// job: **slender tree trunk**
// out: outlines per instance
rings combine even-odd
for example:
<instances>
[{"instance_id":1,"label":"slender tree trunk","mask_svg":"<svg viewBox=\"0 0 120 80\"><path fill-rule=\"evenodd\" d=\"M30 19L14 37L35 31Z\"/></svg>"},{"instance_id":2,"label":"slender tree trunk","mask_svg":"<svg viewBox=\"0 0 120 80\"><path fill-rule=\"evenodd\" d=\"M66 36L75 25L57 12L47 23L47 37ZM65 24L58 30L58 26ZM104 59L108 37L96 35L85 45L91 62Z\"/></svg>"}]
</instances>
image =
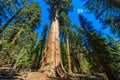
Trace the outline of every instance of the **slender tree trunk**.
<instances>
[{"instance_id":1,"label":"slender tree trunk","mask_svg":"<svg viewBox=\"0 0 120 80\"><path fill-rule=\"evenodd\" d=\"M22 26L13 39L11 43L11 45L9 49L8 50L8 55L10 58L10 62L15 59L12 58L12 55L10 54L11 50L12 52L13 50L18 43L17 39L21 36L23 30L23 26ZM12 65L14 65L13 62Z\"/></svg>"},{"instance_id":2,"label":"slender tree trunk","mask_svg":"<svg viewBox=\"0 0 120 80\"><path fill-rule=\"evenodd\" d=\"M5 54L6 56L3 56L0 60L1 61L7 57L7 56L11 59L9 60L12 60L12 58L10 54L10 53L14 48L15 44L16 46L18 42L17 43L17 38L21 35L23 28L23 26L22 26L18 33L16 35L14 39L13 39L11 43L13 43L11 45Z\"/></svg>"},{"instance_id":3,"label":"slender tree trunk","mask_svg":"<svg viewBox=\"0 0 120 80\"><path fill-rule=\"evenodd\" d=\"M0 33L2 33L5 29L12 21L22 10L25 6L22 6L24 7L20 9L7 21L0 29Z\"/></svg>"},{"instance_id":4,"label":"slender tree trunk","mask_svg":"<svg viewBox=\"0 0 120 80\"><path fill-rule=\"evenodd\" d=\"M72 53L71 55L72 57L72 71L75 72L74 67L76 67L78 73L79 72L81 71L80 66L80 65L79 61L75 55L75 54Z\"/></svg>"},{"instance_id":5,"label":"slender tree trunk","mask_svg":"<svg viewBox=\"0 0 120 80\"><path fill-rule=\"evenodd\" d=\"M16 35L12 42L12 45L16 45L18 42L17 41L18 37L22 34L23 28L23 26L22 26L19 31Z\"/></svg>"},{"instance_id":6,"label":"slender tree trunk","mask_svg":"<svg viewBox=\"0 0 120 80\"><path fill-rule=\"evenodd\" d=\"M45 48L44 55L42 59L41 66L39 70L40 71L47 75L52 77L56 77L59 73L59 71L63 69L62 64L61 54L60 51L59 36L59 25L57 17L56 19L55 17L52 21L50 28L50 31L48 37L47 43Z\"/></svg>"},{"instance_id":7,"label":"slender tree trunk","mask_svg":"<svg viewBox=\"0 0 120 80\"><path fill-rule=\"evenodd\" d=\"M71 62L71 60L69 48L69 41L68 37L66 38L67 48L68 60L68 65L69 69L68 72L71 73L72 73Z\"/></svg>"}]
</instances>

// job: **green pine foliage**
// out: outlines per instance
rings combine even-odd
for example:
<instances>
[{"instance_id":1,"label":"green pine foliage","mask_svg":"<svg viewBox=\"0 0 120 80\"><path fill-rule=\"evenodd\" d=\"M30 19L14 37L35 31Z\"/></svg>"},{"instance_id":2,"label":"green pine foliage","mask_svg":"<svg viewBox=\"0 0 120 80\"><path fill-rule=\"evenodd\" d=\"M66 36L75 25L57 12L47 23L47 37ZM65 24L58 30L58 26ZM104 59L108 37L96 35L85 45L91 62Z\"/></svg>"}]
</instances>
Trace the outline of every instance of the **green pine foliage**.
<instances>
[{"instance_id":1,"label":"green pine foliage","mask_svg":"<svg viewBox=\"0 0 120 80\"><path fill-rule=\"evenodd\" d=\"M119 29L120 31L120 23L118 22L120 22L119 18L120 8L120 4L119 0L113 0L115 1L111 0L98 0L100 1L96 0L85 0L85 4L84 7L88 9L91 13L94 13L95 17L99 20L102 25L103 23L103 29L107 27L110 27L111 32L115 34L117 34L117 36L120 36L119 33L120 35Z\"/></svg>"},{"instance_id":2,"label":"green pine foliage","mask_svg":"<svg viewBox=\"0 0 120 80\"><path fill-rule=\"evenodd\" d=\"M27 3L25 2L27 1L23 2L23 3L27 4L14 18L7 26L1 36L0 35L1 41L1 49L0 54L2 54L3 55L2 62L3 60L3 63L6 58L10 60L7 61L10 61L15 60L15 64L14 66L15 68L21 66L28 66L32 65L33 62L35 58L35 55L33 49L36 42L38 38L37 39L37 34L34 32L33 31L35 28L40 22L41 21L40 16L41 16L40 14L41 12L39 4L35 2ZM9 56L10 57L4 56L5 54L9 54ZM15 44L12 43L14 42ZM8 26L9 25L11 26Z\"/></svg>"},{"instance_id":3,"label":"green pine foliage","mask_svg":"<svg viewBox=\"0 0 120 80\"><path fill-rule=\"evenodd\" d=\"M115 48L112 48L109 44L109 42L102 37L102 36L92 29L92 25L89 25L89 23L91 22L87 21L87 19L80 15L79 17L83 28L85 32L85 35L87 39L87 41L86 45L90 47L90 48L87 49L89 50L92 55L93 53L92 57L94 61L94 63L92 62L94 64L92 65L97 65L97 68L99 64L99 68L97 70L99 69L99 70L106 74L108 79L111 80L116 80L120 78L118 76L115 72L115 70L112 65L114 63L116 63L116 60L115 62L113 56L114 58L116 53L114 49ZM95 69L95 66L94 67L93 69ZM101 68L101 70L100 69Z\"/></svg>"},{"instance_id":4,"label":"green pine foliage","mask_svg":"<svg viewBox=\"0 0 120 80\"><path fill-rule=\"evenodd\" d=\"M50 14L50 19L54 19L52 18L57 17L59 18L60 16L63 12L68 13L70 11L72 11L73 7L72 3L71 5L72 0L44 0L50 7L48 10ZM58 14L56 17L56 12Z\"/></svg>"},{"instance_id":5,"label":"green pine foliage","mask_svg":"<svg viewBox=\"0 0 120 80\"><path fill-rule=\"evenodd\" d=\"M112 59L111 65L114 71L119 78L120 78L120 61L119 63L120 59L120 42L119 42L115 39L108 35L107 34L109 41L109 43L114 50L114 53L111 55Z\"/></svg>"}]
</instances>

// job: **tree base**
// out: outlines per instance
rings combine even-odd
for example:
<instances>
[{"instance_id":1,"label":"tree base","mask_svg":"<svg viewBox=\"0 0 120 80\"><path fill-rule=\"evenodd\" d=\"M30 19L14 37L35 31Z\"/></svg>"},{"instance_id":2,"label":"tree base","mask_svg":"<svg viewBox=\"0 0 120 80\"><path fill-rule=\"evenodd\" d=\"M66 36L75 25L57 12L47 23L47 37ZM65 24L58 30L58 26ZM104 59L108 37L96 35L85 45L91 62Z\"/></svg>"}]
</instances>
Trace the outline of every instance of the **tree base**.
<instances>
[{"instance_id":1,"label":"tree base","mask_svg":"<svg viewBox=\"0 0 120 80\"><path fill-rule=\"evenodd\" d=\"M28 73L28 74L26 78L26 80L70 80L63 77L49 77L45 74L40 72L32 72Z\"/></svg>"},{"instance_id":2,"label":"tree base","mask_svg":"<svg viewBox=\"0 0 120 80\"><path fill-rule=\"evenodd\" d=\"M27 74L26 80L106 80L106 79L102 77L92 76L85 75L81 74L71 74L67 73L63 75L65 76L61 77L49 77L45 74L40 72L30 72L29 74L28 72L28 76Z\"/></svg>"},{"instance_id":3,"label":"tree base","mask_svg":"<svg viewBox=\"0 0 120 80\"><path fill-rule=\"evenodd\" d=\"M59 64L59 65L53 68L50 68L49 65L42 66L38 71L42 73L47 75L49 77L64 77L64 75L66 72L63 66L61 65L63 64Z\"/></svg>"}]
</instances>

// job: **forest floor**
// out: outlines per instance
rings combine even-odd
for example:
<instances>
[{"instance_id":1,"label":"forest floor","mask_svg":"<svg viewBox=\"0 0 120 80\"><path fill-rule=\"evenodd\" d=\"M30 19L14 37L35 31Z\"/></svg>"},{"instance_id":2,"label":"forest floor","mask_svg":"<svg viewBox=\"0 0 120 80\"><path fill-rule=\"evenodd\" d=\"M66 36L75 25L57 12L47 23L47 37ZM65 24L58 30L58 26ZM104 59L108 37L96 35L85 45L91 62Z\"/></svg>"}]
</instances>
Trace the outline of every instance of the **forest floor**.
<instances>
[{"instance_id":1,"label":"forest floor","mask_svg":"<svg viewBox=\"0 0 120 80\"><path fill-rule=\"evenodd\" d=\"M46 75L40 72L36 71L34 72L22 70L19 71L16 69L11 68L11 65L10 64L6 64L4 65L0 65L0 80L106 80L106 79L100 76L95 77L97 76L92 76L90 77L89 75L77 74L71 74L67 73L66 75L68 76L60 77L49 77Z\"/></svg>"}]
</instances>

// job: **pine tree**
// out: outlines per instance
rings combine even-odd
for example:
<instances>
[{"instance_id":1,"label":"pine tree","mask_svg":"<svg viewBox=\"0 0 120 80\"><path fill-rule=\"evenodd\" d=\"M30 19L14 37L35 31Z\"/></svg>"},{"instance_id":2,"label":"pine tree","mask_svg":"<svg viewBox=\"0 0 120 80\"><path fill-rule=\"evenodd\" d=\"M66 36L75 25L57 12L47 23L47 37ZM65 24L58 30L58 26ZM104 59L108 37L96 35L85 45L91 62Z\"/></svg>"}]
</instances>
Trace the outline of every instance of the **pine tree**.
<instances>
[{"instance_id":1,"label":"pine tree","mask_svg":"<svg viewBox=\"0 0 120 80\"><path fill-rule=\"evenodd\" d=\"M36 25L37 26L40 22L42 20L40 18L41 15L40 15L42 13L40 12L40 7L38 3L34 2L31 3L25 7L22 10L21 12L19 12L19 14L14 18L13 21L11 21L12 24L10 26L8 26L5 28L4 33L0 36L1 37L1 41L2 41L2 51L1 52L5 53L3 55L5 55L6 53L10 55L10 58L13 58L8 61L15 60L15 61L19 59L17 57L19 57L19 56L17 56L19 54L20 55L21 54L22 55L21 53L21 49L23 49L22 53L24 54L24 52L23 51L25 51L26 52L26 49L23 49L25 46L29 46L29 43L31 46L27 48L31 49L31 47L33 44L35 44L35 40L37 41L37 38L35 37L37 34L33 32L34 29ZM31 50L31 53L29 51L28 54L32 55L33 53L32 53L32 50ZM6 43L7 45L4 44L4 41L6 41ZM19 62L18 60L16 64L18 64ZM2 56L5 57L3 59L6 58L6 56ZM30 58L30 56L27 57ZM33 41L32 43L31 41ZM4 48L6 49L4 50ZM36 38L36 39L33 38ZM16 67L16 65L15 66ZM26 55L27 55L27 54ZM34 57L33 58L34 58ZM29 60L30 61L30 60Z\"/></svg>"},{"instance_id":2,"label":"pine tree","mask_svg":"<svg viewBox=\"0 0 120 80\"><path fill-rule=\"evenodd\" d=\"M113 48L111 48L111 47L107 41L99 34L92 29L92 24L90 25L88 25L92 22L87 21L87 19L80 15L79 18L81 22L82 26L84 29L86 33L87 41L88 39L88 44L90 47L90 52L92 50L94 54L95 52L96 56L96 57L99 62L99 63L101 66L103 70L106 74L108 79L111 80L115 80L119 79L117 75L115 74L111 65L112 64L112 60L111 55L115 53L114 52Z\"/></svg>"},{"instance_id":3,"label":"pine tree","mask_svg":"<svg viewBox=\"0 0 120 80\"><path fill-rule=\"evenodd\" d=\"M75 25L73 25L73 27L75 30L76 35L74 39L73 38L74 42L74 44L72 40L71 42L72 45L71 46L73 51L71 52L75 53L73 55L77 56L72 58L75 58L73 59L75 64L77 65L75 66L77 70L76 72L79 73L85 74L89 74L91 66L91 64L87 61L89 61L88 56L89 52L85 46L84 43L85 45L85 41L84 37L85 39L84 34L84 29L82 27Z\"/></svg>"},{"instance_id":4,"label":"pine tree","mask_svg":"<svg viewBox=\"0 0 120 80\"><path fill-rule=\"evenodd\" d=\"M15 13L14 12L14 16L13 14L10 19L8 19L4 25L0 28L0 33L2 33L5 29L11 22L11 20L12 22L15 17L16 19L16 17L22 10L28 3L29 5L29 1L28 0L26 1L22 1L22 3L17 2L16 0L16 4L19 4L17 5L14 7L19 6L20 3L21 4L22 4L22 6L19 10L18 8ZM12 8L11 5L11 4L15 4L15 2L12 0L8 2L5 3L8 5L9 5L8 8L10 8L11 11L15 11L13 6ZM5 10L6 9L7 11L7 7L5 6L7 5L3 5L6 7L5 9L3 7L3 10ZM8 13L3 13L6 15ZM1 16L4 17L4 15ZM6 2L4 2L2 2L4 3ZM4 11L4 12L5 12L6 11Z\"/></svg>"},{"instance_id":5,"label":"pine tree","mask_svg":"<svg viewBox=\"0 0 120 80\"><path fill-rule=\"evenodd\" d=\"M22 11L21 10L21 14L22 14L24 15L22 16L27 15L25 18L25 20L29 20L28 19L30 20L25 22L24 21L23 19L24 26L22 23L23 27L22 32L21 31L21 27L19 31L14 38L12 42L13 43L15 42L13 41L17 42L15 40L19 41L22 45L21 44L21 48L24 50L20 50L18 58L17 59L16 65L17 64L19 64L19 60L24 60L22 61L27 60L26 63L28 60L29 65L28 65L29 67L32 63L30 62L34 61L35 56L34 53L34 47L32 50L32 46L33 48L37 40L37 36L36 38L37 33L36 35L33 31L36 25L37 26L39 24L40 20L40 7L38 3L34 2L32 3L28 6ZM25 55L26 53L26 59L19 59L19 55L20 56L23 54ZM15 48L19 46L19 44L16 46L12 45L12 49L14 50ZM19 17L18 19L19 21L20 15L17 16ZM28 51L30 52L26 52L26 50ZM31 59L32 54L33 56ZM18 65L13 66L15 67ZM22 53L20 52L22 51ZM18 34L20 35L17 35Z\"/></svg>"}]
</instances>

